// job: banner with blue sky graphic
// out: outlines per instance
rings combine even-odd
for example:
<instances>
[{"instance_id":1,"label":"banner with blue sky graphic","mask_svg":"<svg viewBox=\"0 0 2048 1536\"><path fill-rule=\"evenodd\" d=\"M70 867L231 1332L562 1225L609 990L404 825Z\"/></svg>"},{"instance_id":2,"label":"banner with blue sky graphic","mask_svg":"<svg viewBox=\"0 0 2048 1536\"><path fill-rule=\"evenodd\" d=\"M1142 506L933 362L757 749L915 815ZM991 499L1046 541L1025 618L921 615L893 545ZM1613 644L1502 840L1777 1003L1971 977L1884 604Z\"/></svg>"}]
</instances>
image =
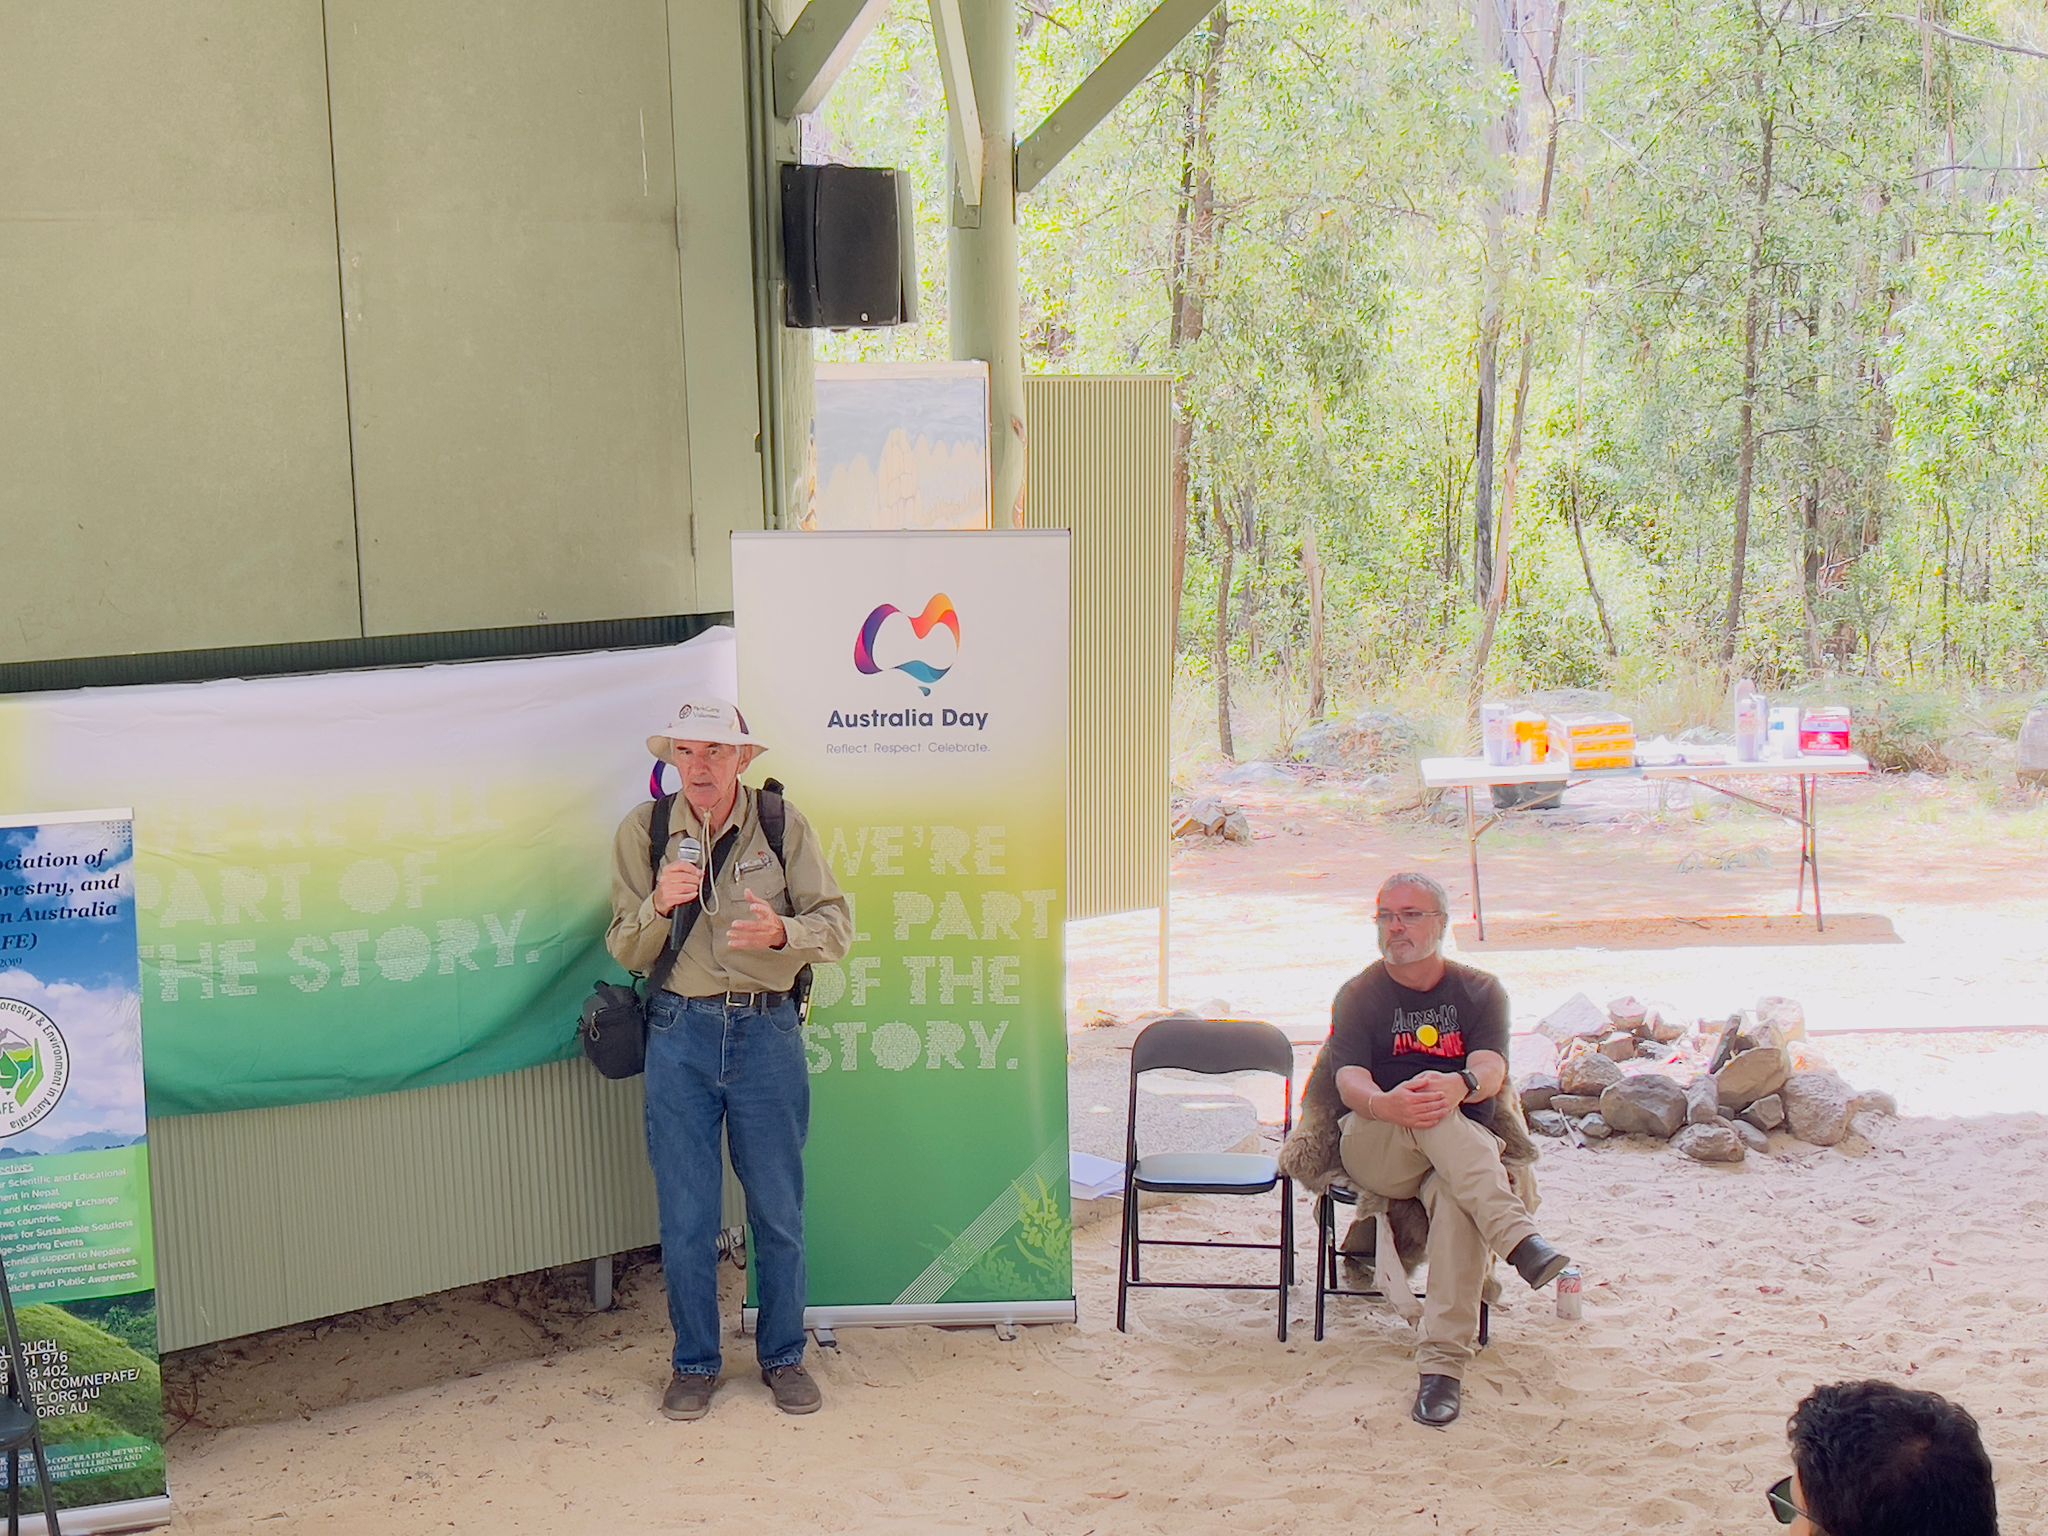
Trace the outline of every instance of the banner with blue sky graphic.
<instances>
[{"instance_id":1,"label":"banner with blue sky graphic","mask_svg":"<svg viewBox=\"0 0 2048 1536\"><path fill-rule=\"evenodd\" d=\"M67 1531L126 1527L168 1517L155 1296L155 1263L143 1081L132 818L125 809L0 818L0 1244L19 1318L28 1376L42 1419L52 1482Z\"/></svg>"}]
</instances>

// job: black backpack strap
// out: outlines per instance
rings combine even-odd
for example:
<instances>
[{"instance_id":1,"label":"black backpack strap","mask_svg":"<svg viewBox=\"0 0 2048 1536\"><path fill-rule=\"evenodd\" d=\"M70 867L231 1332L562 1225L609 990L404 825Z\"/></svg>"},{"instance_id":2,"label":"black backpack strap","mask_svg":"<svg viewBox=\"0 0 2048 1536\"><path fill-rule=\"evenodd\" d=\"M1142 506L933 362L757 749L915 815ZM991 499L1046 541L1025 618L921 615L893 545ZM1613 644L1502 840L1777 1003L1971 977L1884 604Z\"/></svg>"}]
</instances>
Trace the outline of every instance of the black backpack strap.
<instances>
[{"instance_id":1,"label":"black backpack strap","mask_svg":"<svg viewBox=\"0 0 2048 1536\"><path fill-rule=\"evenodd\" d=\"M786 802L781 781L771 777L764 781L758 796L757 811L761 825L777 862L785 868L784 841L786 826Z\"/></svg>"},{"instance_id":2,"label":"black backpack strap","mask_svg":"<svg viewBox=\"0 0 2048 1536\"><path fill-rule=\"evenodd\" d=\"M771 777L764 780L757 801L757 813L764 833L777 862L787 871L787 865L784 853L784 841L787 822L787 804L781 782ZM806 963L799 972L793 989L800 1018L807 1017L808 1001L813 979L812 967Z\"/></svg>"},{"instance_id":3,"label":"black backpack strap","mask_svg":"<svg viewBox=\"0 0 2048 1536\"><path fill-rule=\"evenodd\" d=\"M675 797L671 792L654 801L650 819L650 862L653 881L658 882L663 866ZM690 923L686 921L680 939L676 936L672 925L670 938L647 977L649 995L664 986L678 956L682 941L686 939Z\"/></svg>"},{"instance_id":4,"label":"black backpack strap","mask_svg":"<svg viewBox=\"0 0 2048 1536\"><path fill-rule=\"evenodd\" d=\"M653 875L657 880L661 871L668 838L675 793L671 793L655 800L650 820L650 863Z\"/></svg>"}]
</instances>

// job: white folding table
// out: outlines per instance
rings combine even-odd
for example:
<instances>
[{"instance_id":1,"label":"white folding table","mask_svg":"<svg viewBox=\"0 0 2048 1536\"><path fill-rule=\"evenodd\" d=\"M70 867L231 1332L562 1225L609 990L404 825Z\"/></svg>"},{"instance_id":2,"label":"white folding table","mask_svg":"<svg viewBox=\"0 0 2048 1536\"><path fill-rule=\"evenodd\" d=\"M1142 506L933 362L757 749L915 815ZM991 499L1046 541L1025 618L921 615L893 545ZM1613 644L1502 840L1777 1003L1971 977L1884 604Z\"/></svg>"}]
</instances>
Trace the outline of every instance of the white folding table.
<instances>
[{"instance_id":1,"label":"white folding table","mask_svg":"<svg viewBox=\"0 0 2048 1536\"><path fill-rule=\"evenodd\" d=\"M1420 769L1425 789L1462 790L1472 883L1473 915L1481 941L1485 936L1478 853L1479 838L1513 812L1497 809L1482 821L1475 817L1474 790L1513 785L1568 786L1587 782L1626 779L1690 782L1796 823L1801 829L1800 872L1796 910L1803 913L1807 872L1812 871L1816 927L1824 932L1817 827L1817 787L1821 777L1868 774L1868 760L1855 754L1819 754L1748 762L1686 763L1576 772L1560 764L1495 766L1478 757L1423 758ZM1795 809L1741 792L1724 782L1787 778L1796 781L1799 802Z\"/></svg>"}]
</instances>

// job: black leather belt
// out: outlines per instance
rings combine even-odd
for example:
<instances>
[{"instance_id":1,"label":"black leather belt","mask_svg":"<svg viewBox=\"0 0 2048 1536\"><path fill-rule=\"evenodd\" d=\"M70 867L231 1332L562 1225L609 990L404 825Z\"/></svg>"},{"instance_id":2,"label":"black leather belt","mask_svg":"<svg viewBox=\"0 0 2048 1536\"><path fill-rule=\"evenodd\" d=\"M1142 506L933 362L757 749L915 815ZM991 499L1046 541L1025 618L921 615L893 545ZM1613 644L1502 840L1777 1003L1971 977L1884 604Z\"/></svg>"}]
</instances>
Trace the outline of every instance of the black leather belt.
<instances>
[{"instance_id":1,"label":"black leather belt","mask_svg":"<svg viewBox=\"0 0 2048 1536\"><path fill-rule=\"evenodd\" d=\"M776 991L766 990L750 991L730 990L723 993L706 996L692 1000L720 1003L728 1007L740 1007L758 1009L770 1008L790 999L793 994L789 991Z\"/></svg>"}]
</instances>

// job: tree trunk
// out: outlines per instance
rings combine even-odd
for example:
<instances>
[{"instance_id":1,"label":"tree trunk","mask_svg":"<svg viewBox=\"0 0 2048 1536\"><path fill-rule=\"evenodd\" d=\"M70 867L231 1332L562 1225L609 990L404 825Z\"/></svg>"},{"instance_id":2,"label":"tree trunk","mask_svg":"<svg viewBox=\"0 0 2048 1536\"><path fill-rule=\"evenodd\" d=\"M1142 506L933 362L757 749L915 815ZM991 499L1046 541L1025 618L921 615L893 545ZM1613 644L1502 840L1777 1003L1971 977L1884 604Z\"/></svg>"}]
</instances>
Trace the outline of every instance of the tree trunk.
<instances>
[{"instance_id":1,"label":"tree trunk","mask_svg":"<svg viewBox=\"0 0 2048 1536\"><path fill-rule=\"evenodd\" d=\"M1237 506L1239 546L1245 554L1246 562L1240 590L1241 621L1245 636L1248 672L1254 676L1261 660L1261 635L1258 620L1258 596L1265 568L1265 538L1257 520L1257 500L1248 488L1238 487L1234 498Z\"/></svg>"},{"instance_id":2,"label":"tree trunk","mask_svg":"<svg viewBox=\"0 0 2048 1536\"><path fill-rule=\"evenodd\" d=\"M1216 601L1213 663L1216 685L1219 747L1226 759L1236 761L1231 723L1229 639L1231 586L1234 572L1234 534L1223 507L1220 492L1212 490L1212 511L1218 545L1219 574Z\"/></svg>"},{"instance_id":3,"label":"tree trunk","mask_svg":"<svg viewBox=\"0 0 2048 1536\"><path fill-rule=\"evenodd\" d=\"M1556 54L1563 27L1563 0L1546 19L1549 0L1472 0L1473 39L1477 65L1482 71L1512 72L1518 84L1501 113L1487 121L1485 147L1494 163L1511 171L1501 196L1487 199L1480 210L1486 233L1482 303L1475 363L1476 391L1473 461L1474 505L1473 589L1474 601L1485 602L1496 580L1495 553L1499 543L1495 527L1495 464L1498 423L1499 349L1504 326L1502 291L1505 226L1525 205L1522 190L1512 172L1528 135L1528 105L1540 95L1548 97L1548 84L1528 39L1549 23L1553 33L1552 67L1548 81L1554 83Z\"/></svg>"},{"instance_id":4,"label":"tree trunk","mask_svg":"<svg viewBox=\"0 0 2048 1536\"><path fill-rule=\"evenodd\" d=\"M1618 658L1619 652L1612 625L1601 594L1598 588L1583 530L1579 502L1579 486L1577 473L1574 469L1570 489L1570 520L1581 558L1583 571L1610 657Z\"/></svg>"},{"instance_id":5,"label":"tree trunk","mask_svg":"<svg viewBox=\"0 0 2048 1536\"><path fill-rule=\"evenodd\" d=\"M1309 602L1309 691L1307 712L1310 723L1323 720L1327 708L1326 679L1324 582L1313 516L1304 521L1301 560Z\"/></svg>"},{"instance_id":6,"label":"tree trunk","mask_svg":"<svg viewBox=\"0 0 2048 1536\"><path fill-rule=\"evenodd\" d=\"M1494 278L1488 277L1488 294L1482 316L1477 353L1477 394L1473 462L1474 503L1473 590L1475 600L1484 601L1492 585L1494 532L1492 497L1497 413L1497 355L1501 323ZM1501 258L1497 231L1489 239L1490 258Z\"/></svg>"},{"instance_id":7,"label":"tree trunk","mask_svg":"<svg viewBox=\"0 0 2048 1536\"><path fill-rule=\"evenodd\" d=\"M1521 322L1518 372L1502 484L1502 501L1490 590L1483 625L1475 650L1468 689L1470 706L1475 714L1483 684L1485 668L1505 601L1516 509L1520 461L1536 331L1536 317L1525 307ZM1531 239L1530 287L1533 292L1541 275L1544 250L1542 239L1551 200L1563 115L1556 110L1553 92L1565 29L1566 0L1559 0L1555 11L1552 53L1542 82L1545 99L1552 104L1540 192Z\"/></svg>"},{"instance_id":8,"label":"tree trunk","mask_svg":"<svg viewBox=\"0 0 2048 1536\"><path fill-rule=\"evenodd\" d=\"M1177 383L1170 453L1172 643L1177 647L1186 570L1190 515L1189 468L1194 432L1193 407L1182 371L1182 351L1203 333L1205 293L1214 246L1214 192L1210 133L1228 26L1228 0L1213 13L1203 72L1191 82L1184 118L1181 195L1177 202L1171 250L1172 274L1169 351Z\"/></svg>"},{"instance_id":9,"label":"tree trunk","mask_svg":"<svg viewBox=\"0 0 2048 1536\"><path fill-rule=\"evenodd\" d=\"M1817 676L1823 667L1817 615L1818 581L1821 564L1819 537L1819 512L1822 496L1819 469L1814 467L1799 505L1795 565L1801 593L1809 672Z\"/></svg>"},{"instance_id":10,"label":"tree trunk","mask_svg":"<svg viewBox=\"0 0 2048 1536\"><path fill-rule=\"evenodd\" d=\"M1739 640L1757 447L1755 411L1759 366L1762 295L1761 288L1773 174L1775 131L1775 109L1766 102L1761 111L1761 161L1756 214L1747 273L1743 343L1743 386L1739 423L1738 478L1736 494L1729 600L1724 623L1721 662L1724 672L1733 667ZM1760 67L1755 79L1760 99L1765 88Z\"/></svg>"},{"instance_id":11,"label":"tree trunk","mask_svg":"<svg viewBox=\"0 0 2048 1536\"><path fill-rule=\"evenodd\" d=\"M1590 307L1580 326L1575 370L1574 421L1569 483L1569 516L1588 588L1610 657L1618 658L1619 652L1612 625L1596 580L1584 534L1580 502L1581 482L1579 454L1584 431L1583 390L1585 343L1592 316Z\"/></svg>"}]
</instances>

